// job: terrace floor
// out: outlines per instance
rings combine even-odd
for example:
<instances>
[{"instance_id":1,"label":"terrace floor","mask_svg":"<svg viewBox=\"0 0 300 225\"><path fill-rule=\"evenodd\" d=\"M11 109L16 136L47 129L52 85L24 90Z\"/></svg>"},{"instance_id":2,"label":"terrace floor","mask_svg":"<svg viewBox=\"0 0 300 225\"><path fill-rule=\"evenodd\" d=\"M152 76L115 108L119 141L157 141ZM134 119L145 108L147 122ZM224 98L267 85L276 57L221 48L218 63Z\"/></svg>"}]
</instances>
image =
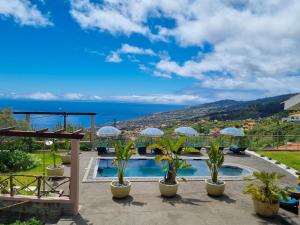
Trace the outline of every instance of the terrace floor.
<instances>
[{"instance_id":1,"label":"terrace floor","mask_svg":"<svg viewBox=\"0 0 300 225\"><path fill-rule=\"evenodd\" d=\"M157 182L134 182L132 185L131 196L123 200L116 200L111 197L109 182L85 183L80 183L80 214L73 218L63 218L57 223L60 225L79 224L112 225L129 225L142 224L146 225L151 224L169 225L183 224L188 225L192 224L211 225L259 225L278 224L282 225L295 224L300 224L300 221L296 215L281 209L279 215L273 219L267 219L257 216L254 212L251 198L242 194L244 186L244 181L228 181L224 196L220 198L214 198L207 196L203 181L190 181L186 183L181 182L178 194L175 198L162 198L159 193ZM242 156L230 155L226 155L225 162L230 163L241 164L259 170L276 171L287 176L281 182L282 185L295 185L297 181L296 177L292 176L281 169L257 157L248 155ZM82 180L91 158L96 156L97 152L85 152L80 155L80 175Z\"/></svg>"}]
</instances>

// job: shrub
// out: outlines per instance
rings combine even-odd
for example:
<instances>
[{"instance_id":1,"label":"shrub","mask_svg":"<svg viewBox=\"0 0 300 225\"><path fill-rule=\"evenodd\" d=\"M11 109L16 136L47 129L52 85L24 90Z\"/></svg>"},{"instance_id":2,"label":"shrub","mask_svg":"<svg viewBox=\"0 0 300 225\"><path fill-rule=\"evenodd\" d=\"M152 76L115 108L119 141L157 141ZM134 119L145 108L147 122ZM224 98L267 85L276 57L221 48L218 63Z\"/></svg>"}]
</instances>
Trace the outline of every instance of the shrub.
<instances>
[{"instance_id":1,"label":"shrub","mask_svg":"<svg viewBox=\"0 0 300 225\"><path fill-rule=\"evenodd\" d=\"M270 173L264 171L260 172L253 172L254 178L247 178L244 180L253 181L259 181L257 182L252 182L248 184L247 185L244 191L244 194L247 194L252 195L252 198L262 202L272 204L277 203L280 198L282 198L286 199L286 195L285 191L276 184L277 181L284 177L283 175L280 175L274 172Z\"/></svg>"},{"instance_id":2,"label":"shrub","mask_svg":"<svg viewBox=\"0 0 300 225\"><path fill-rule=\"evenodd\" d=\"M20 151L13 151L1 150L0 153L0 172L14 172L24 170L28 170L38 165L38 163L37 159L33 156L27 153Z\"/></svg>"},{"instance_id":3,"label":"shrub","mask_svg":"<svg viewBox=\"0 0 300 225\"><path fill-rule=\"evenodd\" d=\"M90 143L86 142L82 142L81 144L80 142L80 150L83 151L91 151L92 150L91 147Z\"/></svg>"},{"instance_id":4,"label":"shrub","mask_svg":"<svg viewBox=\"0 0 300 225\"><path fill-rule=\"evenodd\" d=\"M43 225L44 223L39 220L35 218L31 218L31 219L24 221L17 220L17 221L9 225Z\"/></svg>"}]
</instances>

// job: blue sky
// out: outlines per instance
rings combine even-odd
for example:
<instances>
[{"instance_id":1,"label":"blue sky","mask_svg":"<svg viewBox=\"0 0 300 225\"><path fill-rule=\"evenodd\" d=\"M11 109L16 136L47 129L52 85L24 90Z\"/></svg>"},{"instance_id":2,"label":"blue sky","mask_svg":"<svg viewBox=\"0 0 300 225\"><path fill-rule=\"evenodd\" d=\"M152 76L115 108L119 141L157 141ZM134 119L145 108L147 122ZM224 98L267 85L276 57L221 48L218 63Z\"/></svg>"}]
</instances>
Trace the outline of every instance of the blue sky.
<instances>
[{"instance_id":1,"label":"blue sky","mask_svg":"<svg viewBox=\"0 0 300 225\"><path fill-rule=\"evenodd\" d=\"M49 100L56 99L126 101L153 103L182 104L193 104L223 99L233 99L244 100L299 91L300 49L299 1L275 1L267 0L262 3L256 0L196 1L187 0L171 1L145 0L141 1L131 0L126 1L114 0L54 0L0 0L0 96L7 98L23 98Z\"/></svg>"}]
</instances>

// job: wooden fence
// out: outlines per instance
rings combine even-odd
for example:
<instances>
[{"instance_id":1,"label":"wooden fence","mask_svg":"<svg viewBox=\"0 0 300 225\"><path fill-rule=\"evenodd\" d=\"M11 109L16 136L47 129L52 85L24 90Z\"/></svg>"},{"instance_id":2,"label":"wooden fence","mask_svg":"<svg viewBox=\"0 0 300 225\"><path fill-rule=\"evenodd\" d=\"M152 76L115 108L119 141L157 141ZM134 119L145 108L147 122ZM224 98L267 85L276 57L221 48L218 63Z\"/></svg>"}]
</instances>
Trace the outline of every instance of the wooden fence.
<instances>
[{"instance_id":1,"label":"wooden fence","mask_svg":"<svg viewBox=\"0 0 300 225\"><path fill-rule=\"evenodd\" d=\"M26 195L35 196L38 198L51 196L49 197L70 197L70 177L62 176L55 176L57 177L51 176L49 177L45 176L25 175L15 174L11 174L5 175L0 175L0 194L8 194L12 197L18 195Z\"/></svg>"}]
</instances>

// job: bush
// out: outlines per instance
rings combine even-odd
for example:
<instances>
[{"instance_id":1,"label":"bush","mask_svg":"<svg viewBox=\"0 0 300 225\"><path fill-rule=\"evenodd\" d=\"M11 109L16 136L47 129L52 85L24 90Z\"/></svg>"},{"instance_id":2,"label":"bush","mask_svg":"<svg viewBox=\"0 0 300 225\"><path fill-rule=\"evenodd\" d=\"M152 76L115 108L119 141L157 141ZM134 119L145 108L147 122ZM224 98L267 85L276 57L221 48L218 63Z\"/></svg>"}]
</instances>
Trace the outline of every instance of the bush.
<instances>
[{"instance_id":1,"label":"bush","mask_svg":"<svg viewBox=\"0 0 300 225\"><path fill-rule=\"evenodd\" d=\"M0 172L14 172L24 170L28 170L38 165L38 160L33 156L27 153L20 151L13 151L1 150L0 153Z\"/></svg>"},{"instance_id":2,"label":"bush","mask_svg":"<svg viewBox=\"0 0 300 225\"><path fill-rule=\"evenodd\" d=\"M41 225L45 224L43 223L39 220L35 218L32 218L26 221L22 221L18 220L15 222L9 225Z\"/></svg>"},{"instance_id":3,"label":"bush","mask_svg":"<svg viewBox=\"0 0 300 225\"><path fill-rule=\"evenodd\" d=\"M80 143L80 150L83 151L91 151L91 147L90 143L85 142L81 142L83 143Z\"/></svg>"},{"instance_id":4,"label":"bush","mask_svg":"<svg viewBox=\"0 0 300 225\"><path fill-rule=\"evenodd\" d=\"M31 152L42 149L44 145L41 143L36 142L33 138L15 138L15 139L5 142L4 142L0 145L0 149L3 150L8 150L12 151L17 150L28 152Z\"/></svg>"}]
</instances>

